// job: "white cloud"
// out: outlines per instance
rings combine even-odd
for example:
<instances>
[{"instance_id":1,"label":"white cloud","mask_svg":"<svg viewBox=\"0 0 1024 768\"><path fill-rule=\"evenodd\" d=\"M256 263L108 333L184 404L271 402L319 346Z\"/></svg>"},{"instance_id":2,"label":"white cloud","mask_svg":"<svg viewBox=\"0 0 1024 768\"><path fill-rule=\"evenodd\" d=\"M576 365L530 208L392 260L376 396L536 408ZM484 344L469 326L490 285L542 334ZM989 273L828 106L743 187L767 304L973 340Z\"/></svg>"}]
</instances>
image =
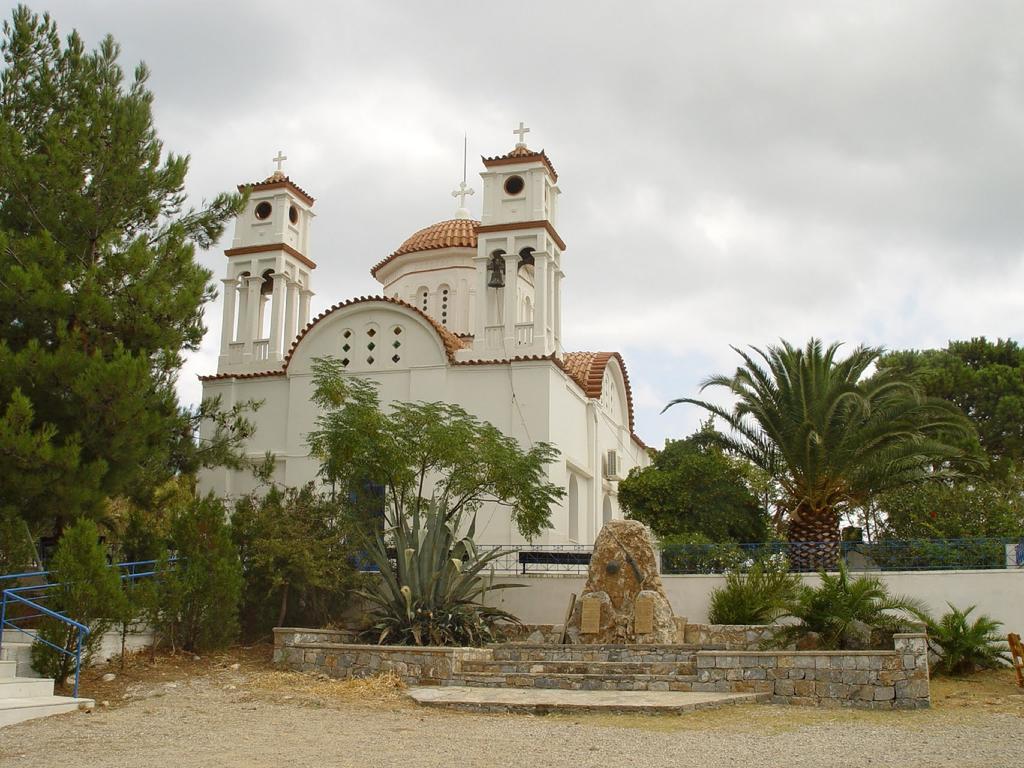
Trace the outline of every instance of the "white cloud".
<instances>
[{"instance_id":1,"label":"white cloud","mask_svg":"<svg viewBox=\"0 0 1024 768\"><path fill-rule=\"evenodd\" d=\"M159 131L169 148L193 154L190 190L197 199L266 174L277 148L289 155L287 171L316 198L314 311L345 297L377 290L366 270L415 230L452 213L449 191L460 178L462 130L469 132L471 159L510 148L512 125L522 118L531 125L530 146L545 147L559 172L563 195L559 230L567 242L564 323L569 347L623 350L638 403L638 432L653 444L695 428L700 414L681 406L658 415L668 398L694 394L705 375L732 370L737 361L728 344L769 344L782 337L801 343L810 335L897 347L927 347L974 335L1024 337L1020 290L1024 269L1024 62L1019 43L1024 7L1014 2L814 2L645 4L555 4L526 0L496 20L490 5L462 2L308 4L291 10L267 1L137 5L124 0L52 0L49 5L64 29L78 27L91 45L108 30L124 45L126 65L143 57L151 67ZM213 370L219 339L219 304L206 312L211 331L182 374L182 397L196 399L195 372ZM224 261L218 249L201 257L219 277Z\"/></svg>"}]
</instances>

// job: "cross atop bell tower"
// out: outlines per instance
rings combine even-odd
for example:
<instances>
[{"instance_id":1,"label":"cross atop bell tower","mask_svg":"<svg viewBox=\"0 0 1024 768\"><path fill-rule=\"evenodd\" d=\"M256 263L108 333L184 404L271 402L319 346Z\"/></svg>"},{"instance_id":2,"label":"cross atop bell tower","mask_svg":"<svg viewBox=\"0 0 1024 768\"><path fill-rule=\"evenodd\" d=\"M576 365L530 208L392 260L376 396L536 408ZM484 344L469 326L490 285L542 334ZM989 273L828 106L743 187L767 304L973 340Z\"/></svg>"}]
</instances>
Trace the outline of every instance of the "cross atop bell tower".
<instances>
[{"instance_id":1,"label":"cross atop bell tower","mask_svg":"<svg viewBox=\"0 0 1024 768\"><path fill-rule=\"evenodd\" d=\"M314 198L293 182L281 169L286 157L280 150L273 159L277 169L262 182L239 185L239 192L248 193L247 206L236 218L232 246L224 252L228 260L226 277L223 282L224 307L218 373L247 373L279 368L297 333L309 321L311 272L317 265L309 258L309 231L313 216Z\"/></svg>"},{"instance_id":2,"label":"cross atop bell tower","mask_svg":"<svg viewBox=\"0 0 1024 768\"><path fill-rule=\"evenodd\" d=\"M561 354L561 255L566 246L555 228L558 206L557 173L544 151L530 150L525 143L525 135L531 131L521 121L513 133L518 140L514 148L505 155L483 158L483 194L481 223L477 226L476 287L476 309L473 327L473 348L459 353L464 359L506 359L516 356Z\"/></svg>"}]
</instances>

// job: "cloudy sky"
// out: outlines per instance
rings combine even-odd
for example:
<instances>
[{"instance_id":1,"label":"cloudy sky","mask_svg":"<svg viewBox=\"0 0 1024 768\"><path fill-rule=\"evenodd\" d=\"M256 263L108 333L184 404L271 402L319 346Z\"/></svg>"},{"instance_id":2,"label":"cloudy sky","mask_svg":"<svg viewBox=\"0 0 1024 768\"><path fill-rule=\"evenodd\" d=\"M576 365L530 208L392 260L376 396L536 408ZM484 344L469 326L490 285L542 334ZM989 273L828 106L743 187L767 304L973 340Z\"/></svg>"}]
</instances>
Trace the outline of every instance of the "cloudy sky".
<instances>
[{"instance_id":1,"label":"cloudy sky","mask_svg":"<svg viewBox=\"0 0 1024 768\"><path fill-rule=\"evenodd\" d=\"M451 191L460 179L463 131L468 132L471 176L478 157L510 150L519 119L530 125L529 145L547 151L560 175L566 349L622 350L633 382L638 431L651 445L692 432L701 414L683 405L659 415L668 399L695 394L703 377L736 367L730 346L810 338L921 349L976 335L1024 338L1024 59L1020 42L1024 5L1012 2L724 2L629 3L621 2L335 2L52 0L46 4L65 32L77 27L91 47L107 32L121 42L127 67L143 59L151 69L158 130L168 149L192 156L189 190L196 200L269 174L278 148L289 156L285 171L316 198L314 313L345 297L378 292L367 270L417 229L453 214ZM183 398L199 398L197 375L215 370L220 302L207 309L208 336L181 376ZM225 262L219 248L201 256L219 279ZM469 202L478 216L479 194Z\"/></svg>"}]
</instances>

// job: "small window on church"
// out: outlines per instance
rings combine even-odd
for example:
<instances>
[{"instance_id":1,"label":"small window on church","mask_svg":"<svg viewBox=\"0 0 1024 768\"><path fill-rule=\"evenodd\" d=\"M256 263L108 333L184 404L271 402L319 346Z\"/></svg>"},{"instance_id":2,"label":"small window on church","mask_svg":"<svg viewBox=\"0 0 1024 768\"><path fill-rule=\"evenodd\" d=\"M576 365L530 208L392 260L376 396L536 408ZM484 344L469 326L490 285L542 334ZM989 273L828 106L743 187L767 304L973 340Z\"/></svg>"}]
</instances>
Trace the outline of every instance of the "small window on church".
<instances>
[{"instance_id":1,"label":"small window on church","mask_svg":"<svg viewBox=\"0 0 1024 768\"><path fill-rule=\"evenodd\" d=\"M509 176L504 183L504 189L506 194L514 196L520 194L526 185L522 177L518 176Z\"/></svg>"},{"instance_id":2,"label":"small window on church","mask_svg":"<svg viewBox=\"0 0 1024 768\"><path fill-rule=\"evenodd\" d=\"M297 224L299 217L299 213L297 208L294 204L289 207L289 219L292 224Z\"/></svg>"},{"instance_id":3,"label":"small window on church","mask_svg":"<svg viewBox=\"0 0 1024 768\"><path fill-rule=\"evenodd\" d=\"M261 201L256 207L254 212L257 219L260 220L265 220L271 215L272 209L271 203L267 201Z\"/></svg>"}]
</instances>

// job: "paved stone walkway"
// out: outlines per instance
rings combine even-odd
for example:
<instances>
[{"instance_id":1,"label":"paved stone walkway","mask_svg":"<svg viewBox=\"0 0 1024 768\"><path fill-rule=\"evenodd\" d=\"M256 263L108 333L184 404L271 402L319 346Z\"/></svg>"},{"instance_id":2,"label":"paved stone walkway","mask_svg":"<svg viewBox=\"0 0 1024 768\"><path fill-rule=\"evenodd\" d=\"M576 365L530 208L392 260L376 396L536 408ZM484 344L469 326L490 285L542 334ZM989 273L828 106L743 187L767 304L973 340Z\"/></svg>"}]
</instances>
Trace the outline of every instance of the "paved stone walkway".
<instances>
[{"instance_id":1,"label":"paved stone walkway","mask_svg":"<svg viewBox=\"0 0 1024 768\"><path fill-rule=\"evenodd\" d=\"M408 695L422 705L477 711L555 712L560 711L674 713L681 713L743 703L753 703L766 699L764 694L641 691L601 691L524 688L490 688L455 686L425 686L411 688Z\"/></svg>"}]
</instances>

